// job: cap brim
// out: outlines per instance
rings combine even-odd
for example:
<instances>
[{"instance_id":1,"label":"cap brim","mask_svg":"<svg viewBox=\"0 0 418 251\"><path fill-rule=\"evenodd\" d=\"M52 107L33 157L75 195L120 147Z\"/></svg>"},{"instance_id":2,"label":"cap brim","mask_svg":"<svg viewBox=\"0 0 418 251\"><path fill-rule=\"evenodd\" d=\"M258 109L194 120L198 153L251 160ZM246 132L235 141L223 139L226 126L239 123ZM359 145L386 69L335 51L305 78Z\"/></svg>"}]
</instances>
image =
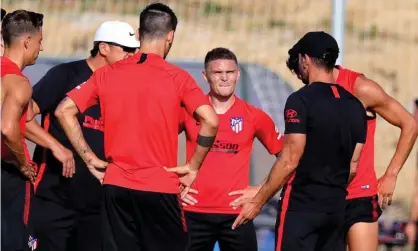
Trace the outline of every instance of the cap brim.
<instances>
[{"instance_id":1,"label":"cap brim","mask_svg":"<svg viewBox=\"0 0 418 251\"><path fill-rule=\"evenodd\" d=\"M125 43L119 43L120 45L130 48L136 48L140 47L140 42L135 39L130 40L132 41L128 41Z\"/></svg>"}]
</instances>

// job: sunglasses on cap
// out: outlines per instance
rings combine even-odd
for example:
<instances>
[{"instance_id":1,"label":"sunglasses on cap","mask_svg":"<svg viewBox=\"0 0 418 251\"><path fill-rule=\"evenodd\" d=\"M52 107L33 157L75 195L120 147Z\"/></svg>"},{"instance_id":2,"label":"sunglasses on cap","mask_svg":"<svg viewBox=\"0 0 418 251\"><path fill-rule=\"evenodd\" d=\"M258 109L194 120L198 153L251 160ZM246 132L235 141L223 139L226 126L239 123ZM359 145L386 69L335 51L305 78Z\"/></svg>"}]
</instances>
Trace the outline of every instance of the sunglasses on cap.
<instances>
[{"instance_id":1,"label":"sunglasses on cap","mask_svg":"<svg viewBox=\"0 0 418 251\"><path fill-rule=\"evenodd\" d=\"M137 48L132 48L124 46L121 45L116 43L110 42L103 42L105 43L112 46L116 46L122 48L123 51L129 53L135 53L135 52Z\"/></svg>"}]
</instances>

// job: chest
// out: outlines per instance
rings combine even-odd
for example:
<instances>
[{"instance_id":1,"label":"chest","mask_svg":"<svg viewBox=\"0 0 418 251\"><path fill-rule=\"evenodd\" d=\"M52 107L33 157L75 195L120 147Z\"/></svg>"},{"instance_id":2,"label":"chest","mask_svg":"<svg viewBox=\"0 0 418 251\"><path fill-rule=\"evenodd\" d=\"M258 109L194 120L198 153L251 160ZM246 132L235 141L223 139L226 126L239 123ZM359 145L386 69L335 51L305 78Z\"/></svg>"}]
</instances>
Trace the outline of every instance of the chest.
<instances>
[{"instance_id":1,"label":"chest","mask_svg":"<svg viewBox=\"0 0 418 251\"><path fill-rule=\"evenodd\" d=\"M254 123L251 118L241 113L234 113L230 114L226 114L218 115L219 122L219 126L217 135L213 147L215 148L217 147L227 149L237 149L249 144L252 145L255 135L255 127ZM186 134L188 139L195 142L200 129L200 125L197 121L191 118L186 121Z\"/></svg>"}]
</instances>

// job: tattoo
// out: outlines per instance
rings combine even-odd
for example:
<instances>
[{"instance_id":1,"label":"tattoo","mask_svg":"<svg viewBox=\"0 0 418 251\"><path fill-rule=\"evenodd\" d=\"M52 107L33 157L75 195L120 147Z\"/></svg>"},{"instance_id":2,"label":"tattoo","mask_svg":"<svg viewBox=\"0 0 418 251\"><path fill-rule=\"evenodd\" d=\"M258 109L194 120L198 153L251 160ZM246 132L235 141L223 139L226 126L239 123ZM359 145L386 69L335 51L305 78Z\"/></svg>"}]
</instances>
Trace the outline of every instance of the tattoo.
<instances>
[{"instance_id":1,"label":"tattoo","mask_svg":"<svg viewBox=\"0 0 418 251\"><path fill-rule=\"evenodd\" d=\"M67 95L64 99L63 98L59 104L60 105L61 105L69 99Z\"/></svg>"},{"instance_id":2,"label":"tattoo","mask_svg":"<svg viewBox=\"0 0 418 251\"><path fill-rule=\"evenodd\" d=\"M84 138L81 127L77 119L74 123L73 128L73 132L76 137L77 138L75 147L77 152L79 153L81 157L85 156L87 153L91 153L92 151L90 147L87 144ZM91 162L92 160L90 159L87 161Z\"/></svg>"}]
</instances>

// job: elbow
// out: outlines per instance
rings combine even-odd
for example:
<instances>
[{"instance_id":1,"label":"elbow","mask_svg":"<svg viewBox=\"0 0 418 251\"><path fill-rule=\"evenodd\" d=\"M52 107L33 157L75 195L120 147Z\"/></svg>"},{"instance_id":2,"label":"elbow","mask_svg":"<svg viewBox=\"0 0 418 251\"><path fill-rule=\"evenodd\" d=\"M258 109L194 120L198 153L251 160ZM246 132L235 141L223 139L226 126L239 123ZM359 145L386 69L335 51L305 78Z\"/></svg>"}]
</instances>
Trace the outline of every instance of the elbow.
<instances>
[{"instance_id":1,"label":"elbow","mask_svg":"<svg viewBox=\"0 0 418 251\"><path fill-rule=\"evenodd\" d=\"M1 130L2 136L3 136L7 139L13 138L12 137L12 135L16 132L14 132L16 127L17 129L19 125L13 125L12 123L8 123L6 124L2 124Z\"/></svg>"},{"instance_id":2,"label":"elbow","mask_svg":"<svg viewBox=\"0 0 418 251\"><path fill-rule=\"evenodd\" d=\"M219 126L219 121L217 115L213 116L208 122L208 124L211 129L214 133L217 133Z\"/></svg>"},{"instance_id":3,"label":"elbow","mask_svg":"<svg viewBox=\"0 0 418 251\"><path fill-rule=\"evenodd\" d=\"M66 113L65 108L64 108L60 106L58 106L54 113L55 117L59 120L61 120L64 116L65 118Z\"/></svg>"},{"instance_id":4,"label":"elbow","mask_svg":"<svg viewBox=\"0 0 418 251\"><path fill-rule=\"evenodd\" d=\"M218 117L214 111L212 115L211 113L209 117L208 115L207 117L204 121L209 131L214 135L216 135L217 132L219 127L219 122Z\"/></svg>"},{"instance_id":5,"label":"elbow","mask_svg":"<svg viewBox=\"0 0 418 251\"><path fill-rule=\"evenodd\" d=\"M406 121L405 122L401 127L401 130L404 130L409 135L415 140L417 138L418 134L418 121L414 118L412 117Z\"/></svg>"}]
</instances>

